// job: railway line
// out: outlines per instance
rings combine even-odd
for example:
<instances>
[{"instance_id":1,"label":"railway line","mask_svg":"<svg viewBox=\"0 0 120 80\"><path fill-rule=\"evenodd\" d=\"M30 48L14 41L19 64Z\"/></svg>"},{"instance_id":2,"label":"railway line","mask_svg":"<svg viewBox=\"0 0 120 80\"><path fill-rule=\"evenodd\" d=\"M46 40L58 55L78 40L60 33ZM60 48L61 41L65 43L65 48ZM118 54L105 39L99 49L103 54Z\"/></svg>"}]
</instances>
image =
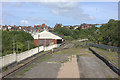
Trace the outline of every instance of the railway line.
<instances>
[{"instance_id":1,"label":"railway line","mask_svg":"<svg viewBox=\"0 0 120 80\"><path fill-rule=\"evenodd\" d=\"M65 78L73 77L68 73L76 73L77 77L84 78L116 78L119 76L111 70L108 66L89 51L89 49L85 48L74 49L78 51L73 54L77 56L76 59L70 55L75 52L68 51L75 48L71 48L75 45L71 42L65 42L58 48L56 48L53 50L48 51L41 55L39 55L40 53L38 55L34 56L29 59L25 61L21 64L23 66L16 65L20 67L18 67L2 77L5 79L10 78L31 78L29 79L34 78L64 78L65 76L63 74L64 73L69 76L66 76L67 77ZM76 65L77 69L76 67L74 71L73 68L74 68L73 64ZM61 55L63 49L65 52L66 53ZM68 61L68 59L73 60L71 64L71 61ZM31 66L33 66L32 65L34 66L29 69L26 69ZM58 52L57 54L53 54L56 52ZM69 49L70 50L67 50L64 49ZM48 59L46 60L45 60L46 58ZM50 57L48 58L46 57Z\"/></svg>"},{"instance_id":2,"label":"railway line","mask_svg":"<svg viewBox=\"0 0 120 80\"><path fill-rule=\"evenodd\" d=\"M7 78L11 75L14 74L19 71L30 65L31 63L39 59L43 59L41 58L47 55L52 55L52 53L55 52L61 51L62 50L71 48L74 44L73 44L69 42L66 42L62 44L61 43L60 48L59 46L56 50L55 48L53 52L51 51L51 50L47 52L43 53L45 54L40 55L38 55L42 53L40 53L24 61L20 64L18 62L18 65L14 66L14 67L9 69L9 70L2 72L2 78L5 79L3 78Z\"/></svg>"}]
</instances>

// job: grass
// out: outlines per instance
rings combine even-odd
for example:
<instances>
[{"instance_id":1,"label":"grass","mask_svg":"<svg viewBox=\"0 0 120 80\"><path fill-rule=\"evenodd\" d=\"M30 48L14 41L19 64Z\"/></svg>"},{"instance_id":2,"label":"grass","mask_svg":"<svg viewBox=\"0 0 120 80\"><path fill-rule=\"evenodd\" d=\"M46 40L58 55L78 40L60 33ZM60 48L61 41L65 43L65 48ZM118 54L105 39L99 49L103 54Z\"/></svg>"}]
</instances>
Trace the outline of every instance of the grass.
<instances>
[{"instance_id":1,"label":"grass","mask_svg":"<svg viewBox=\"0 0 120 80\"><path fill-rule=\"evenodd\" d=\"M43 56L42 59L37 60L36 62L41 62L46 61L50 59L52 55L45 55L47 56Z\"/></svg>"},{"instance_id":2,"label":"grass","mask_svg":"<svg viewBox=\"0 0 120 80\"><path fill-rule=\"evenodd\" d=\"M118 53L116 52L109 51L97 48L93 47L91 47L94 51L108 60L117 67L118 67Z\"/></svg>"},{"instance_id":3,"label":"grass","mask_svg":"<svg viewBox=\"0 0 120 80\"><path fill-rule=\"evenodd\" d=\"M72 54L76 54L82 52L84 52L84 49L79 47L76 48L72 47L74 48L67 49L54 53L55 54L66 54L67 53Z\"/></svg>"},{"instance_id":4,"label":"grass","mask_svg":"<svg viewBox=\"0 0 120 80\"><path fill-rule=\"evenodd\" d=\"M80 54L77 56L90 56L87 54Z\"/></svg>"},{"instance_id":5,"label":"grass","mask_svg":"<svg viewBox=\"0 0 120 80\"><path fill-rule=\"evenodd\" d=\"M69 61L70 60L63 60L65 61L60 61L60 63L65 63Z\"/></svg>"},{"instance_id":6,"label":"grass","mask_svg":"<svg viewBox=\"0 0 120 80\"><path fill-rule=\"evenodd\" d=\"M74 55L78 55L83 56L79 54L81 53L92 53L92 52L88 50L88 46L84 45L86 42L80 42L73 40L72 42L74 45L72 48L63 50L55 53L56 54L67 54ZM89 51L86 51L87 50ZM85 55L86 54L84 54L84 55Z\"/></svg>"}]
</instances>

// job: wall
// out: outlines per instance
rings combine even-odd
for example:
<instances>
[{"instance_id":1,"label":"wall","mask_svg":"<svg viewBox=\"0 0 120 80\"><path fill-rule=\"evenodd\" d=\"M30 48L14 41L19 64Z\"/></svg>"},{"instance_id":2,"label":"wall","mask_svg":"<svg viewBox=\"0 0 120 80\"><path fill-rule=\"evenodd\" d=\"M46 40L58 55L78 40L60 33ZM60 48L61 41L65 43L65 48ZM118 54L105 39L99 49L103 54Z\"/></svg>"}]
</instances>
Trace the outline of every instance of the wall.
<instances>
[{"instance_id":1,"label":"wall","mask_svg":"<svg viewBox=\"0 0 120 80\"><path fill-rule=\"evenodd\" d=\"M0 69L5 66L7 66L13 63L18 62L19 62L28 58L38 53L38 47L33 49L17 54L16 53L8 55L1 57L0 58ZM40 46L39 48L39 52L43 51L47 51L52 49L56 47L58 47L58 46L56 43L55 45L51 45L46 47Z\"/></svg>"},{"instance_id":2,"label":"wall","mask_svg":"<svg viewBox=\"0 0 120 80\"><path fill-rule=\"evenodd\" d=\"M45 47L44 51L47 51L52 49L56 47L58 47L58 45L56 44L52 45L47 47Z\"/></svg>"},{"instance_id":3,"label":"wall","mask_svg":"<svg viewBox=\"0 0 120 80\"><path fill-rule=\"evenodd\" d=\"M38 39L34 39L34 44L38 46Z\"/></svg>"},{"instance_id":4,"label":"wall","mask_svg":"<svg viewBox=\"0 0 120 80\"><path fill-rule=\"evenodd\" d=\"M57 44L57 40L54 39L52 40L54 44Z\"/></svg>"},{"instance_id":5,"label":"wall","mask_svg":"<svg viewBox=\"0 0 120 80\"><path fill-rule=\"evenodd\" d=\"M45 46L50 44L51 42L52 44L52 39L39 39L39 45L44 45Z\"/></svg>"},{"instance_id":6,"label":"wall","mask_svg":"<svg viewBox=\"0 0 120 80\"><path fill-rule=\"evenodd\" d=\"M43 46L48 45L51 43L52 43L52 39L41 39L37 40L39 39L34 39L34 44L38 46L38 44L41 45L45 45Z\"/></svg>"}]
</instances>

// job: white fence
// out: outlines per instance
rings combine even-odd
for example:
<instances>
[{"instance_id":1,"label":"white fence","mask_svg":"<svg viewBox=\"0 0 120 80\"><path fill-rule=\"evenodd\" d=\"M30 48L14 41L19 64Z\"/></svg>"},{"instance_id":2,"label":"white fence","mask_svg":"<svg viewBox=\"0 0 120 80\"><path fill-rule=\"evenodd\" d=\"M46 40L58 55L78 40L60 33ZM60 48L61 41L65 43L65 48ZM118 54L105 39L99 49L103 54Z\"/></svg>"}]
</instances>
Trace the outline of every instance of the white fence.
<instances>
[{"instance_id":1,"label":"white fence","mask_svg":"<svg viewBox=\"0 0 120 80\"><path fill-rule=\"evenodd\" d=\"M38 47L33 49L17 54L16 53L8 55L1 57L0 58L0 69L5 66L9 65L15 62L19 62L26 59L27 58L28 58L38 53ZM39 48L39 52L43 51L47 51L52 49L56 47L58 47L58 45L56 44L52 45L46 47L40 46Z\"/></svg>"},{"instance_id":2,"label":"white fence","mask_svg":"<svg viewBox=\"0 0 120 80\"><path fill-rule=\"evenodd\" d=\"M47 51L52 49L56 47L58 47L58 45L57 44L53 45L52 45L44 48L46 49L43 51Z\"/></svg>"}]
</instances>

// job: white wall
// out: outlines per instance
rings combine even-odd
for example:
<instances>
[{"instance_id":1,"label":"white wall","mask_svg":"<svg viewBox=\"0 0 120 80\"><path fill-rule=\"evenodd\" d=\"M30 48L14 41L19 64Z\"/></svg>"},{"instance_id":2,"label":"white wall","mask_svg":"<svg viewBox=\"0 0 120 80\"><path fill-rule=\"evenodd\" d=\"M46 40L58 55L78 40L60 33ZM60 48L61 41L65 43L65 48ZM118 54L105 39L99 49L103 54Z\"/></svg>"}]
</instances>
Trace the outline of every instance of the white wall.
<instances>
[{"instance_id":1,"label":"white wall","mask_svg":"<svg viewBox=\"0 0 120 80\"><path fill-rule=\"evenodd\" d=\"M0 58L0 69L3 67L13 63L17 61L18 62L19 62L34 55L38 53L38 47L33 49L17 54L16 53L8 55L1 57ZM55 45L51 45L47 47L40 46L39 48L39 52L43 51L47 51L52 49L53 48L57 47L57 44L53 44Z\"/></svg>"},{"instance_id":2,"label":"white wall","mask_svg":"<svg viewBox=\"0 0 120 80\"><path fill-rule=\"evenodd\" d=\"M52 49L58 46L56 45L58 44L53 44L55 45L51 45L47 47L46 46L44 51L47 51Z\"/></svg>"}]
</instances>

